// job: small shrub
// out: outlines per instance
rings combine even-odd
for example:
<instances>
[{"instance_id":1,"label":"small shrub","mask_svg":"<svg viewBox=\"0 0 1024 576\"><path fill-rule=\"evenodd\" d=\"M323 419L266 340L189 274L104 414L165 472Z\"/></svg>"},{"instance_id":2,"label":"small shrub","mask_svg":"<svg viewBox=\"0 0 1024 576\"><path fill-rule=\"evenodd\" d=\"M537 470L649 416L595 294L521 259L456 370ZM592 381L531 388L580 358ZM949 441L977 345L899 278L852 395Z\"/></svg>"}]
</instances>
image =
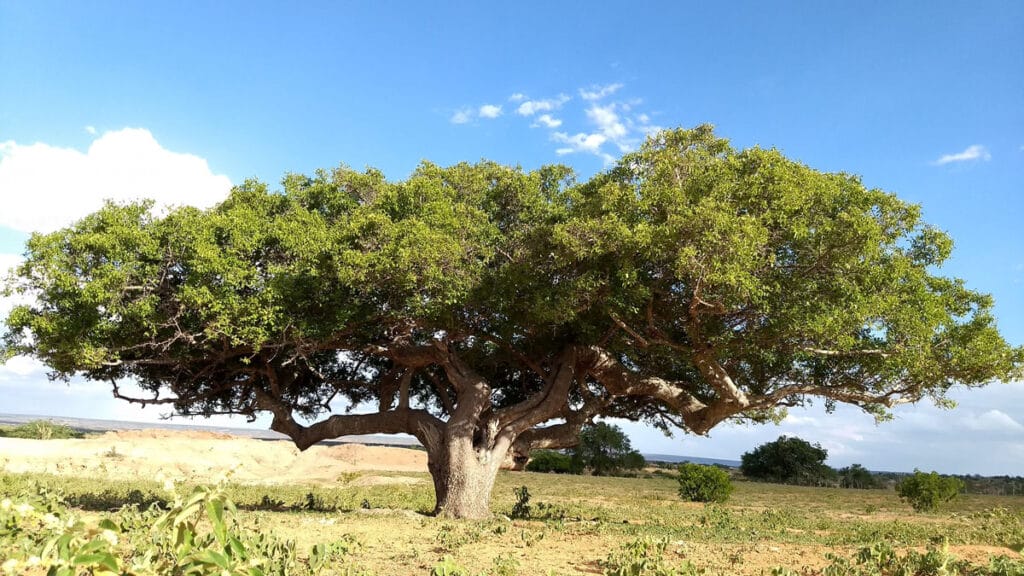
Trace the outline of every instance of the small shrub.
<instances>
[{"instance_id":1,"label":"small shrub","mask_svg":"<svg viewBox=\"0 0 1024 576\"><path fill-rule=\"evenodd\" d=\"M517 501L513 506L510 517L514 519L527 519L531 516L530 495L526 485L513 489Z\"/></svg>"},{"instance_id":2,"label":"small shrub","mask_svg":"<svg viewBox=\"0 0 1024 576\"><path fill-rule=\"evenodd\" d=\"M937 472L925 473L915 469L914 474L902 480L896 487L897 492L901 499L907 502L917 511L929 511L934 510L944 503L955 499L964 488L964 482L954 477L942 477Z\"/></svg>"},{"instance_id":3,"label":"small shrub","mask_svg":"<svg viewBox=\"0 0 1024 576\"><path fill-rule=\"evenodd\" d=\"M668 545L668 538L652 539L648 537L637 539L624 545L617 551L610 553L604 561L598 561L598 565L602 568L604 576L695 576L706 573L687 561L676 567L668 566L664 559L664 554Z\"/></svg>"},{"instance_id":4,"label":"small shrub","mask_svg":"<svg viewBox=\"0 0 1024 576\"><path fill-rule=\"evenodd\" d=\"M678 468L679 493L681 498L688 501L701 502L723 502L727 500L733 490L729 474L725 471L715 467L683 462Z\"/></svg>"},{"instance_id":5,"label":"small shrub","mask_svg":"<svg viewBox=\"0 0 1024 576\"><path fill-rule=\"evenodd\" d=\"M516 576L518 573L520 565L519 561L510 553L496 556L493 560L493 572L494 576Z\"/></svg>"},{"instance_id":6,"label":"small shrub","mask_svg":"<svg viewBox=\"0 0 1024 576\"><path fill-rule=\"evenodd\" d=\"M449 556L445 556L441 562L433 566L433 567L430 573L431 576L469 576L469 571L465 568L457 563Z\"/></svg>"}]
</instances>

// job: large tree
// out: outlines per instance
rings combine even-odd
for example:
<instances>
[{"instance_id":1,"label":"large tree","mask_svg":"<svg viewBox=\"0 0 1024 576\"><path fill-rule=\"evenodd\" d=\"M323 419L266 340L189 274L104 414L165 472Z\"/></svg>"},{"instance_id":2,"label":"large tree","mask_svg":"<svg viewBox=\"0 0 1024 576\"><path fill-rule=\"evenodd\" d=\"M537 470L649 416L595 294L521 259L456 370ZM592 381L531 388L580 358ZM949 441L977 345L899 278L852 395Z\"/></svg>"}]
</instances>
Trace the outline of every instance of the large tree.
<instances>
[{"instance_id":1,"label":"large tree","mask_svg":"<svg viewBox=\"0 0 1024 576\"><path fill-rule=\"evenodd\" d=\"M6 322L4 353L34 355L52 368L52 377L110 381L115 397L191 415L271 413L273 430L285 433L300 449L343 434L412 433L426 448L440 515L485 517L496 470L509 452L523 462L531 449L572 446L582 426L598 416L627 418L701 434L728 420L766 421L814 397L855 404L879 416L894 404L930 397L939 402L953 385L974 386L1019 375L1024 353L1007 345L995 327L991 298L934 272L952 249L948 236L920 222L920 209L845 174L820 173L767 149L735 150L704 127L661 132L606 172L579 184L565 167L546 167L530 172L489 163L442 168L425 162L405 181L387 181L380 172L345 169L286 177L277 193L253 180L236 187L227 200L207 211L184 207L157 215L148 204L109 205L66 229L33 237L6 291L30 297L30 303L13 308ZM131 397L123 383L136 382L145 393Z\"/></svg>"}]
</instances>

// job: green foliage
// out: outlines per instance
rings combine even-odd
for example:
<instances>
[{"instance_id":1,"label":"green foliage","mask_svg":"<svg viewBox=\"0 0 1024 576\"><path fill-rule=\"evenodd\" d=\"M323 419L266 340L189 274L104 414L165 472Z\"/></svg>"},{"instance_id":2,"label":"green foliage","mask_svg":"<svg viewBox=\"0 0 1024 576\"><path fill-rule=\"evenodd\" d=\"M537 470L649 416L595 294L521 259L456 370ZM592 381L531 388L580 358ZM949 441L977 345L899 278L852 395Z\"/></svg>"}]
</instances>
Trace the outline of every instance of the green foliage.
<instances>
[{"instance_id":1,"label":"green foliage","mask_svg":"<svg viewBox=\"0 0 1024 576\"><path fill-rule=\"evenodd\" d=\"M683 463L678 468L679 495L684 500L698 502L725 502L733 490L729 473L719 468L691 463Z\"/></svg>"},{"instance_id":2,"label":"green foliage","mask_svg":"<svg viewBox=\"0 0 1024 576\"><path fill-rule=\"evenodd\" d=\"M558 506L542 502L538 502L535 506L531 504L531 496L527 486L521 486L513 490L516 500L509 515L510 518L515 519L554 520L563 520L566 514L565 510Z\"/></svg>"},{"instance_id":3,"label":"green foliage","mask_svg":"<svg viewBox=\"0 0 1024 576\"><path fill-rule=\"evenodd\" d=\"M775 441L766 443L742 455L740 469L744 476L752 479L769 482L805 485L827 485L834 481L835 471L823 463L827 457L827 451L818 444L813 444L796 437L781 436Z\"/></svg>"},{"instance_id":4,"label":"green foliage","mask_svg":"<svg viewBox=\"0 0 1024 576\"><path fill-rule=\"evenodd\" d=\"M526 471L548 473L571 474L580 474L582 470L574 466L575 462L571 456L563 453L551 450L540 450L531 452L529 461L526 466Z\"/></svg>"},{"instance_id":5,"label":"green foliage","mask_svg":"<svg viewBox=\"0 0 1024 576\"><path fill-rule=\"evenodd\" d=\"M46 420L36 420L27 423L7 428L0 428L0 437L49 440L50 439L59 439L82 438L84 434L65 425L59 424Z\"/></svg>"},{"instance_id":6,"label":"green foliage","mask_svg":"<svg viewBox=\"0 0 1024 576\"><path fill-rule=\"evenodd\" d=\"M221 487L198 487L186 495L173 490L168 508L153 507L141 512L136 507L126 507L114 514L97 520L83 519L65 505L60 496L46 491L25 491L0 501L0 554L6 557L4 572L13 572L20 568L43 571L56 576L73 576L78 574L155 576L165 574L191 574L195 576L286 576L292 574L319 574L330 565L333 569L344 565L346 556L356 549L357 543L350 538L327 544L315 544L306 563L299 559L294 542L278 539L267 533L256 532L240 527L234 517L237 509Z\"/></svg>"},{"instance_id":7,"label":"green foliage","mask_svg":"<svg viewBox=\"0 0 1024 576\"><path fill-rule=\"evenodd\" d=\"M616 475L625 470L637 470L643 468L646 462L641 454L632 449L629 438L619 426L600 422L582 428L579 438L579 442L573 450L572 459L573 469L588 469L596 476Z\"/></svg>"},{"instance_id":8,"label":"green foliage","mask_svg":"<svg viewBox=\"0 0 1024 576\"><path fill-rule=\"evenodd\" d=\"M863 489L870 489L881 488L881 485L871 472L859 464L853 464L850 466L838 469L839 485L844 488Z\"/></svg>"},{"instance_id":9,"label":"green foliage","mask_svg":"<svg viewBox=\"0 0 1024 576\"><path fill-rule=\"evenodd\" d=\"M933 511L945 503L957 498L964 488L964 482L957 478L948 476L940 476L937 472L925 473L915 469L913 474L901 480L896 486L896 490L901 499L908 503L917 511Z\"/></svg>"},{"instance_id":10,"label":"green foliage","mask_svg":"<svg viewBox=\"0 0 1024 576\"><path fill-rule=\"evenodd\" d=\"M551 477L510 473L498 476L504 511L515 502L511 482L528 484L532 514L524 521L454 522L426 516L403 531L391 519L352 514L231 510L227 502L237 496L256 503L262 496L283 492L282 499L300 499L310 488L291 486L224 487L200 489L206 500L179 524L192 541L192 553L211 549L222 557L203 554L200 559L228 560L216 537L221 530L208 504L223 489L222 532L241 541L250 560L262 566L287 566L290 574L369 574L359 566L368 557L375 557L379 574L403 573L424 574L444 555L454 556L447 568L476 575L509 573L544 574L551 565L539 564L552 553L526 549L552 545L573 550L582 537L588 539L588 550L600 541L613 551L600 563L600 570L618 574L709 574L758 573L746 551L779 543L836 549L865 548L860 553L835 556L827 568L779 567L770 573L875 576L943 573L938 567L962 576L1021 576L1024 567L1019 558L998 558L970 565L929 544L946 540L952 545L983 545L1017 550L1024 541L1024 502L1019 498L980 496L952 503L953 514L924 517L904 515L894 492L810 488L758 483L738 483L730 506L687 507L677 499L678 481L666 478L638 479L587 476ZM105 558L80 555L81 547L98 538L107 542L89 553L109 553L124 575L153 576L174 571L146 572L154 566L188 566L196 576L220 574L222 569L176 554L173 521L155 529L157 522L171 511L183 512L198 491L185 486L165 495L165 504L148 507L129 506L111 514L109 503L98 513L82 513L67 506L63 494L82 489L104 491L104 484L88 479L50 478L47 488L38 484L44 477L0 474L0 562L14 561L13 574L43 574L53 557L39 555L46 541L56 535L70 534L67 559L109 561ZM428 526L437 529L435 541L424 543L438 555L431 557L420 555L398 568L394 543L412 541L415 548ZM535 502L537 498L554 502L568 513L536 530L536 522L548 507ZM108 494L149 491L149 484L135 480L134 489L107 480ZM344 534L324 539L323 532L336 518L340 529L360 533L360 541ZM296 525L312 526L304 540L292 543L271 534L293 534ZM378 532L384 526L383 541L361 543L365 527ZM872 519L861 514L866 503L874 503L886 513ZM102 574L104 566L82 564L78 573ZM699 556L699 549L730 550L719 557ZM335 501L334 492L323 492L325 500ZM494 559L496 547L504 553ZM267 574L282 574L271 567Z\"/></svg>"},{"instance_id":11,"label":"green foliage","mask_svg":"<svg viewBox=\"0 0 1024 576\"><path fill-rule=\"evenodd\" d=\"M522 486L514 490L516 501L510 513L510 518L517 519L525 519L530 517L531 513L530 498L531 498L527 486Z\"/></svg>"},{"instance_id":12,"label":"green foliage","mask_svg":"<svg viewBox=\"0 0 1024 576\"><path fill-rule=\"evenodd\" d=\"M617 551L610 553L607 558L599 562L605 576L694 576L705 573L688 562L674 568L666 565L664 554L668 544L668 537L658 539L644 538L638 538L624 545Z\"/></svg>"},{"instance_id":13,"label":"green foliage","mask_svg":"<svg viewBox=\"0 0 1024 576\"><path fill-rule=\"evenodd\" d=\"M1024 562L1003 556L992 558L988 566L973 566L967 562L960 560L950 553L946 544L939 547L932 545L923 553L912 550L901 556L886 542L879 542L859 550L852 560L832 554L826 555L831 563L820 572L825 576L1013 576L1024 574Z\"/></svg>"},{"instance_id":14,"label":"green foliage","mask_svg":"<svg viewBox=\"0 0 1024 576\"><path fill-rule=\"evenodd\" d=\"M883 419L894 400L943 402L949 388L1012 380L1024 374L1024 347L1011 347L997 331L992 298L935 272L951 254L951 238L921 220L921 209L844 173L822 173L766 148L736 149L706 126L661 131L606 171L580 183L566 167L549 166L529 171L488 162L441 167L425 161L405 180L389 181L377 170L338 169L285 177L279 191L253 179L235 187L226 200L204 211L186 206L158 215L150 202L109 205L64 229L30 237L23 261L4 284L3 295L21 297L3 321L0 359L30 354L48 365L56 378L138 383L144 393L133 401L164 402L177 413L201 415L274 411L280 428L294 431L284 415L315 420L332 406L376 406L385 413L404 401L413 417L337 414L329 430L345 433L420 433L425 422L444 424L467 400L451 377L473 375L479 405L463 412L476 421L459 428L467 441L479 429L536 440L560 427L547 424L616 416L667 428L678 421L699 434L726 420L769 421L780 417L776 407L798 405L814 397L854 404ZM578 459L600 475L639 463L586 449ZM823 483L825 467L790 474L768 471L780 481ZM402 355L410 350L444 347L450 365ZM580 371L569 385L551 385L561 368Z\"/></svg>"},{"instance_id":15,"label":"green foliage","mask_svg":"<svg viewBox=\"0 0 1024 576\"><path fill-rule=\"evenodd\" d=\"M450 556L445 556L442 561L433 566L430 573L430 576L470 576L470 572L465 568L457 563Z\"/></svg>"}]
</instances>

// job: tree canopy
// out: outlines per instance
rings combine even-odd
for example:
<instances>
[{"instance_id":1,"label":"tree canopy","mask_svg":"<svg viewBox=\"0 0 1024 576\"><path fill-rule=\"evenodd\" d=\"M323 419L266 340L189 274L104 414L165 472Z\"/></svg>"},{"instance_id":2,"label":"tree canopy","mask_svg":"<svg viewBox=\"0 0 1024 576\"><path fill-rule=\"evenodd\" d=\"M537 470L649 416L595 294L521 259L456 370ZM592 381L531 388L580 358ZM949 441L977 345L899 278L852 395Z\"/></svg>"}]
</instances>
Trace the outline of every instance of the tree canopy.
<instances>
[{"instance_id":1,"label":"tree canopy","mask_svg":"<svg viewBox=\"0 0 1024 576\"><path fill-rule=\"evenodd\" d=\"M769 482L805 485L818 485L827 484L836 479L836 472L825 464L828 451L818 444L812 444L802 439L783 435L774 441L763 444L753 450L742 455L740 471L749 478Z\"/></svg>"},{"instance_id":2,"label":"tree canopy","mask_svg":"<svg viewBox=\"0 0 1024 576\"><path fill-rule=\"evenodd\" d=\"M637 470L643 468L646 462L643 456L632 448L629 438L618 425L598 422L584 427L580 434L579 441L572 453L573 468L581 472L586 469L596 476L607 476L619 474L623 470Z\"/></svg>"},{"instance_id":3,"label":"tree canopy","mask_svg":"<svg viewBox=\"0 0 1024 576\"><path fill-rule=\"evenodd\" d=\"M975 386L1020 375L1024 352L1009 346L997 331L990 298L936 272L953 247L947 235L921 221L919 208L843 173L821 173L769 149L736 150L706 126L660 132L609 170L579 183L567 167L549 166L529 171L488 162L442 167L423 162L407 180L389 181L377 170L338 169L285 177L278 192L255 180L237 186L226 200L207 211L184 207L157 214L148 202L109 206L60 231L33 235L6 291L31 299L10 312L3 337L5 355L32 354L52 368L52 375L111 382L116 396L134 402L165 405L178 414L273 414L272 428L290 436L300 448L344 434L405 432L417 436L430 455L440 513L483 515L493 476L505 453L572 445L582 425L599 416L628 418L702 434L726 419L765 421L812 398L851 403L880 416L893 405L929 397L940 403L953 385ZM122 382L136 381L147 394L135 398L122 391Z\"/></svg>"}]
</instances>

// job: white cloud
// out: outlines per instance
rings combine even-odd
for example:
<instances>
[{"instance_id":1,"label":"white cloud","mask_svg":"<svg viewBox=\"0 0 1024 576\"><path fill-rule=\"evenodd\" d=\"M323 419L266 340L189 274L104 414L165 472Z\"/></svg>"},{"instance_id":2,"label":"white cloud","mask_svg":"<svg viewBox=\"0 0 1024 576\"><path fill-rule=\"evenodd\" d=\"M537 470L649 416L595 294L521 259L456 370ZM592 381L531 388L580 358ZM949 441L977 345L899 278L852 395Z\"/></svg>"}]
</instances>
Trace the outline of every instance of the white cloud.
<instances>
[{"instance_id":1,"label":"white cloud","mask_svg":"<svg viewBox=\"0 0 1024 576\"><path fill-rule=\"evenodd\" d=\"M450 122L454 124L463 124L467 123L471 121L473 116L473 111L470 109L460 109L453 114L450 119Z\"/></svg>"},{"instance_id":2,"label":"white cloud","mask_svg":"<svg viewBox=\"0 0 1024 576\"><path fill-rule=\"evenodd\" d=\"M997 409L991 409L979 415L969 415L963 419L964 426L970 430L996 432L1017 432L1024 431L1024 426L1009 415Z\"/></svg>"},{"instance_id":3,"label":"white cloud","mask_svg":"<svg viewBox=\"0 0 1024 576\"><path fill-rule=\"evenodd\" d=\"M600 106L594 103L586 112L587 117L597 126L601 134L605 136L607 140L616 144L623 153L632 149L631 143L626 140L629 131L621 121L615 109L615 104L611 104L606 106Z\"/></svg>"},{"instance_id":4,"label":"white cloud","mask_svg":"<svg viewBox=\"0 0 1024 576\"><path fill-rule=\"evenodd\" d=\"M800 416L790 413L785 416L781 424L798 426L802 425L813 426L818 426L819 422L818 419L812 416Z\"/></svg>"},{"instance_id":5,"label":"white cloud","mask_svg":"<svg viewBox=\"0 0 1024 576\"><path fill-rule=\"evenodd\" d=\"M118 131L109 131L93 141L86 152L39 143L24 146L13 141L0 142L0 191L4 199L4 208L0 213L0 225L22 231L48 232L67 225L101 207L103 200L128 201L147 198L155 200L159 206L178 205L210 206L226 197L232 182L225 176L212 173L205 159L191 154L173 152L163 148L147 129L127 128Z\"/></svg>"},{"instance_id":6,"label":"white cloud","mask_svg":"<svg viewBox=\"0 0 1024 576\"><path fill-rule=\"evenodd\" d=\"M91 125L88 125L84 127L84 129L88 134L92 135L96 135L97 131L95 127Z\"/></svg>"},{"instance_id":7,"label":"white cloud","mask_svg":"<svg viewBox=\"0 0 1024 576\"><path fill-rule=\"evenodd\" d=\"M578 133L571 136L563 132L556 132L551 135L553 140L567 145L567 147L557 149L556 152L561 155L577 152L587 152L596 154L600 153L601 146L607 141L607 137L602 134L592 134Z\"/></svg>"},{"instance_id":8,"label":"white cloud","mask_svg":"<svg viewBox=\"0 0 1024 576\"><path fill-rule=\"evenodd\" d=\"M539 112L549 112L560 108L572 98L562 93L557 98L541 100L527 100L522 102L516 110L519 115L524 116L530 116Z\"/></svg>"},{"instance_id":9,"label":"white cloud","mask_svg":"<svg viewBox=\"0 0 1024 576\"><path fill-rule=\"evenodd\" d=\"M556 128L562 125L562 120L553 117L549 114L543 114L537 117L537 121L530 126L533 127L543 126L547 128Z\"/></svg>"},{"instance_id":10,"label":"white cloud","mask_svg":"<svg viewBox=\"0 0 1024 576\"><path fill-rule=\"evenodd\" d=\"M0 364L0 381L11 380L17 378L22 378L33 375L43 376L47 370L46 366L34 358L26 356L16 356L6 361L4 364Z\"/></svg>"},{"instance_id":11,"label":"white cloud","mask_svg":"<svg viewBox=\"0 0 1024 576\"><path fill-rule=\"evenodd\" d=\"M935 165L943 165L951 163L974 161L978 160L987 161L991 160L991 155L985 147L981 145L971 145L963 151L958 153L944 155L934 162Z\"/></svg>"},{"instance_id":12,"label":"white cloud","mask_svg":"<svg viewBox=\"0 0 1024 576\"><path fill-rule=\"evenodd\" d=\"M480 107L478 113L480 117L485 118L496 118L502 114L502 107L500 106L487 104Z\"/></svg>"},{"instance_id":13,"label":"white cloud","mask_svg":"<svg viewBox=\"0 0 1024 576\"><path fill-rule=\"evenodd\" d=\"M588 89L580 89L579 94L583 99L592 101L601 99L614 93L623 87L623 84L619 83L615 83L604 86L592 86Z\"/></svg>"}]
</instances>

